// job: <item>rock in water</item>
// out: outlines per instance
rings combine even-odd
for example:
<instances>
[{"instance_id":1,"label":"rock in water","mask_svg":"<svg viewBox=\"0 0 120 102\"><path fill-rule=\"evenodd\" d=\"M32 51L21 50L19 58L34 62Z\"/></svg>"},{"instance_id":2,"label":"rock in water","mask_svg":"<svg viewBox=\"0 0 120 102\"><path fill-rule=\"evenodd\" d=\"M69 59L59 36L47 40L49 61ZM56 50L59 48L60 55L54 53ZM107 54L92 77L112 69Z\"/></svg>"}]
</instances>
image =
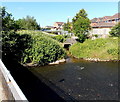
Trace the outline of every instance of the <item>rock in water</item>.
<instances>
[{"instance_id":1,"label":"rock in water","mask_svg":"<svg viewBox=\"0 0 120 102\"><path fill-rule=\"evenodd\" d=\"M59 82L64 82L65 80L66 79L63 79L59 80Z\"/></svg>"}]
</instances>

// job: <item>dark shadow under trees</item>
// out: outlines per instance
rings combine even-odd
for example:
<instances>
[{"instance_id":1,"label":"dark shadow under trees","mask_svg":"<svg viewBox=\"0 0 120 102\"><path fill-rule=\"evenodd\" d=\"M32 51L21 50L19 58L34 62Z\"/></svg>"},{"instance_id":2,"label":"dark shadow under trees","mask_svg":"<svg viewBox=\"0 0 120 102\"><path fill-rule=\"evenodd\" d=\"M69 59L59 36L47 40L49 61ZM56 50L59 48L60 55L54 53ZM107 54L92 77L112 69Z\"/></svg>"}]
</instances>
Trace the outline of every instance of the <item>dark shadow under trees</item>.
<instances>
[{"instance_id":1,"label":"dark shadow under trees","mask_svg":"<svg viewBox=\"0 0 120 102\"><path fill-rule=\"evenodd\" d=\"M39 102L37 101L42 102L65 102L62 98L58 96L55 92L42 82L41 81L40 79L39 79L35 76L25 67L20 64L15 60L10 58L10 57L6 59L3 56L3 61L5 65L8 69L16 81L19 86L20 87L27 98L29 102L37 102L35 101Z\"/></svg>"}]
</instances>

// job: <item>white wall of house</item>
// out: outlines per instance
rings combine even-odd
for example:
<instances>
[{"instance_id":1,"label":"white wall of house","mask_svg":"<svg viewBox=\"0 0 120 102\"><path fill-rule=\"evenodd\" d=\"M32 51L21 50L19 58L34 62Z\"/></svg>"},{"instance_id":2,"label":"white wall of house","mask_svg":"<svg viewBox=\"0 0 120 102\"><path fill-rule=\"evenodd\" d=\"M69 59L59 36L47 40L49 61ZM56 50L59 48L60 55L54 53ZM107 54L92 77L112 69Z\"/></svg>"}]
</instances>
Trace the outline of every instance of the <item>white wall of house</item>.
<instances>
[{"instance_id":1,"label":"white wall of house","mask_svg":"<svg viewBox=\"0 0 120 102\"><path fill-rule=\"evenodd\" d=\"M104 38L108 36L110 31L112 30L109 28L93 28L90 32L91 37L93 35L98 35L98 37L100 37Z\"/></svg>"}]
</instances>

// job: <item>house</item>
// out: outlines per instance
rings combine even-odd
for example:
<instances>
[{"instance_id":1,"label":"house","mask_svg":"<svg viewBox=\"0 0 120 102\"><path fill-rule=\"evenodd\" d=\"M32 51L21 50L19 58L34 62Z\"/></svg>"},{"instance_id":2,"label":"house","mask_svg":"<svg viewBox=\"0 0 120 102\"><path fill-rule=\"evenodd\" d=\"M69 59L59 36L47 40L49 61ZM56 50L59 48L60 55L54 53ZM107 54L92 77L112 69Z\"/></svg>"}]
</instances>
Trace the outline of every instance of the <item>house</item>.
<instances>
[{"instance_id":1,"label":"house","mask_svg":"<svg viewBox=\"0 0 120 102\"><path fill-rule=\"evenodd\" d=\"M96 35L100 38L103 37L101 38L105 38L109 36L109 32L110 32L112 27L115 26L119 21L120 23L120 13L116 13L115 15L111 16L106 16L97 18L93 18L91 21L91 25L92 29L90 32L90 36L93 37L95 35Z\"/></svg>"},{"instance_id":2,"label":"house","mask_svg":"<svg viewBox=\"0 0 120 102\"><path fill-rule=\"evenodd\" d=\"M65 22L55 22L54 24L54 28L57 30L62 30L64 23Z\"/></svg>"},{"instance_id":3,"label":"house","mask_svg":"<svg viewBox=\"0 0 120 102\"><path fill-rule=\"evenodd\" d=\"M50 30L54 28L53 26L46 26L43 28Z\"/></svg>"}]
</instances>

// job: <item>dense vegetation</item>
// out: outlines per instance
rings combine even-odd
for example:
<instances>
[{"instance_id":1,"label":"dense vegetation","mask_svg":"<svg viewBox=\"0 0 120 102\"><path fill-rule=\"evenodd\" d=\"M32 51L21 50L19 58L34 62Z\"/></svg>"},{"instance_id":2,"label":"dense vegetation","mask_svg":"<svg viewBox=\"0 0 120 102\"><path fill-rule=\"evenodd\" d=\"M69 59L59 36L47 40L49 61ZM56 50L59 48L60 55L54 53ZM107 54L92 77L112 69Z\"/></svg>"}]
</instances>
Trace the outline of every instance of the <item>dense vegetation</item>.
<instances>
[{"instance_id":1,"label":"dense vegetation","mask_svg":"<svg viewBox=\"0 0 120 102\"><path fill-rule=\"evenodd\" d=\"M0 51L2 54L2 58L7 59L7 58L16 59L19 61L21 61L21 58L25 49L30 47L29 43L27 42L30 42L31 38L30 36L25 34L26 35L20 35L16 33L16 31L18 27L18 26L13 18L11 14L6 11L5 7L0 7L1 11L1 14L0 15L2 19L2 29L0 33L1 34L2 34L1 38L0 38L2 41L2 49L0 49L2 51Z\"/></svg>"},{"instance_id":2,"label":"dense vegetation","mask_svg":"<svg viewBox=\"0 0 120 102\"><path fill-rule=\"evenodd\" d=\"M20 25L13 19L11 14L10 14L6 11L5 7L1 7L1 17L3 22L2 23L3 30L1 31L2 37L2 50L0 49L1 50L3 59L8 59L8 58L17 60L18 62L25 63L31 63L29 62L35 63L40 65L44 65L62 58L64 58L65 54L65 52L58 42L51 38L49 35L43 34L41 32L37 31L30 30L28 31L18 31Z\"/></svg>"},{"instance_id":3,"label":"dense vegetation","mask_svg":"<svg viewBox=\"0 0 120 102\"><path fill-rule=\"evenodd\" d=\"M75 16L72 20L72 23L71 21L70 23L68 18L67 23L64 23L63 29L66 31L68 31L68 33L74 33L74 35L78 37L78 41L82 43L86 40L89 33L89 31L91 28L90 23L91 23L88 17L87 18L87 14L85 10L83 9L81 9L78 13L77 12Z\"/></svg>"},{"instance_id":4,"label":"dense vegetation","mask_svg":"<svg viewBox=\"0 0 120 102\"><path fill-rule=\"evenodd\" d=\"M68 31L68 33L72 33L72 23L71 21L70 23L68 18L67 23L64 23L63 27L64 31Z\"/></svg>"},{"instance_id":5,"label":"dense vegetation","mask_svg":"<svg viewBox=\"0 0 120 102\"><path fill-rule=\"evenodd\" d=\"M28 63L32 62L34 64L44 65L49 63L52 62L56 61L56 60L64 58L66 54L65 53L65 52L58 42L51 38L49 36L42 33L38 31L18 31L18 33L22 35L23 34L27 34L31 36L32 38L32 47L25 50L24 54L22 59L23 63Z\"/></svg>"},{"instance_id":6,"label":"dense vegetation","mask_svg":"<svg viewBox=\"0 0 120 102\"><path fill-rule=\"evenodd\" d=\"M26 18L18 19L16 22L17 25L19 25L19 29L30 30L40 30L40 26L37 22L35 18L30 16L26 16Z\"/></svg>"},{"instance_id":7,"label":"dense vegetation","mask_svg":"<svg viewBox=\"0 0 120 102\"><path fill-rule=\"evenodd\" d=\"M73 45L70 47L70 51L72 55L78 58L98 58L102 60L111 60L109 59L113 60L117 60L118 58L118 38L116 37L109 37L111 38L102 39L102 38L94 40L89 39L87 40L83 43L77 43Z\"/></svg>"},{"instance_id":8,"label":"dense vegetation","mask_svg":"<svg viewBox=\"0 0 120 102\"><path fill-rule=\"evenodd\" d=\"M91 28L90 23L91 23L88 17L87 18L87 14L85 10L83 9L81 9L72 20L73 24L73 33L78 37L78 41L82 43L87 39L87 34L88 36L89 31Z\"/></svg>"},{"instance_id":9,"label":"dense vegetation","mask_svg":"<svg viewBox=\"0 0 120 102\"><path fill-rule=\"evenodd\" d=\"M55 39L53 40L57 40L57 41L62 43L65 42L66 39L71 37L68 35L57 35L55 36L51 36L51 38Z\"/></svg>"},{"instance_id":10,"label":"dense vegetation","mask_svg":"<svg viewBox=\"0 0 120 102\"><path fill-rule=\"evenodd\" d=\"M110 35L117 37L119 37L120 35L120 22L113 27L112 28L110 32Z\"/></svg>"}]
</instances>

